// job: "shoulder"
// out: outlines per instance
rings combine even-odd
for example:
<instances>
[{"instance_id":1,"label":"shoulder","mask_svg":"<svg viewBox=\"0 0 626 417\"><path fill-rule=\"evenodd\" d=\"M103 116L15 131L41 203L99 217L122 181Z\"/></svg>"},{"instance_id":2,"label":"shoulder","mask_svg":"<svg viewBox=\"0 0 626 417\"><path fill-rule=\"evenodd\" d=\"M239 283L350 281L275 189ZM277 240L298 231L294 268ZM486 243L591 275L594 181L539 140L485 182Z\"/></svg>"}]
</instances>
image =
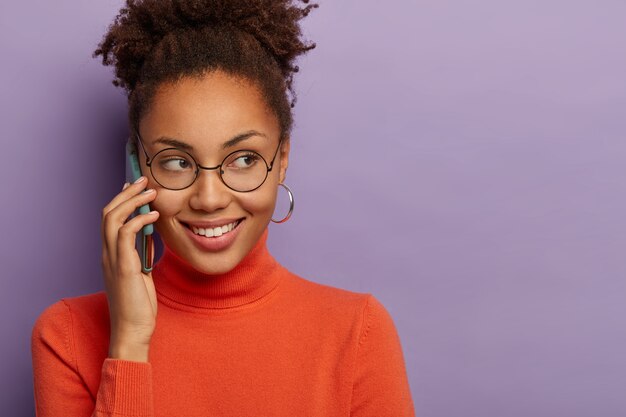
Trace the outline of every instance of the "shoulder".
<instances>
[{"instance_id":1,"label":"shoulder","mask_svg":"<svg viewBox=\"0 0 626 417\"><path fill-rule=\"evenodd\" d=\"M82 332L92 332L99 333L98 330L108 326L108 305L105 292L99 292L73 297L62 298L44 309L39 315L35 321L32 331L32 336L33 340L40 339L63 341L68 344L73 335Z\"/></svg>"},{"instance_id":2,"label":"shoulder","mask_svg":"<svg viewBox=\"0 0 626 417\"><path fill-rule=\"evenodd\" d=\"M363 336L374 323L389 328L394 327L391 317L384 305L372 293L363 293L319 283L312 281L290 272L291 277L287 295L298 303L301 309L314 310L336 320L350 322L360 328L359 333Z\"/></svg>"},{"instance_id":3,"label":"shoulder","mask_svg":"<svg viewBox=\"0 0 626 417\"><path fill-rule=\"evenodd\" d=\"M38 316L32 329L31 340L31 349L34 371L40 381L52 379L62 384L71 383L62 378L70 378L66 372L69 368L75 373L80 375L81 384L85 384L89 387L93 397L97 391L101 373L102 364L108 353L110 327L109 322L108 304L105 292L100 292L74 297L63 298L46 307ZM44 373L53 375L44 377Z\"/></svg>"},{"instance_id":4,"label":"shoulder","mask_svg":"<svg viewBox=\"0 0 626 417\"><path fill-rule=\"evenodd\" d=\"M59 300L45 308L40 314L36 320L36 324L46 324L51 321L63 320L77 315L80 318L91 318L104 312L108 314L108 305L105 292L101 291L99 292L73 297L66 297Z\"/></svg>"},{"instance_id":5,"label":"shoulder","mask_svg":"<svg viewBox=\"0 0 626 417\"><path fill-rule=\"evenodd\" d=\"M302 297L306 301L312 302L327 307L335 306L341 308L355 307L360 305L364 306L371 294L358 292L312 281L292 272L289 272L290 277L288 291L294 293L293 296Z\"/></svg>"}]
</instances>

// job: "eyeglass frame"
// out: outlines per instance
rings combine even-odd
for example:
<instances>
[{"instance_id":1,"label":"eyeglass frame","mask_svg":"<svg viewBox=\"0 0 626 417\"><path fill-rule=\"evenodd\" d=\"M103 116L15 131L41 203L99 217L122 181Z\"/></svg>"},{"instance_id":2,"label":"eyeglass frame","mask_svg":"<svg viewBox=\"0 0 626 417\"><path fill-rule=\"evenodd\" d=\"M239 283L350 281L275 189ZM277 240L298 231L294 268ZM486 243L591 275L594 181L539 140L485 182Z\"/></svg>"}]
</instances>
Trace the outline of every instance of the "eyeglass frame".
<instances>
[{"instance_id":1,"label":"eyeglass frame","mask_svg":"<svg viewBox=\"0 0 626 417\"><path fill-rule=\"evenodd\" d=\"M209 171L219 169L218 176L223 184L228 188L236 192L245 193L254 191L261 187L266 181L269 174L273 168L274 162L284 138L279 139L278 146L269 165L263 156L259 152L248 149L239 149L230 153L224 158L220 164L214 167L205 167L199 164L195 158L188 152L177 147L171 147L163 149L155 153L153 158L150 157L147 152L138 131L135 131L135 135L139 142L146 158L146 164L149 168L152 176L156 182L164 188L174 191L183 190L192 186L196 181L199 176L200 169L207 170ZM260 156L266 167L266 173L262 182L256 187L250 190L244 191L237 190L229 186L224 180L222 176L223 172L221 168L224 163L230 156L240 152L252 152ZM158 154L169 150L174 150L182 152L188 155L195 164L196 167L193 181L185 187L172 189L163 185L157 180L152 171L152 163Z\"/></svg>"}]
</instances>

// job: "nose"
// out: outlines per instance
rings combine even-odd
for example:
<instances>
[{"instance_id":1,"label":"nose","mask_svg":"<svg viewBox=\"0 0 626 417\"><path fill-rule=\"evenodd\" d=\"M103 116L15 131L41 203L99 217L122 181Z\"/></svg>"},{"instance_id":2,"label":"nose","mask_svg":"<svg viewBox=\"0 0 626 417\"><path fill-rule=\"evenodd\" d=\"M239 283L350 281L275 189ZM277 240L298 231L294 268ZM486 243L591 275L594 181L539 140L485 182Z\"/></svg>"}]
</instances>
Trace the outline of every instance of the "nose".
<instances>
[{"instance_id":1,"label":"nose","mask_svg":"<svg viewBox=\"0 0 626 417\"><path fill-rule=\"evenodd\" d=\"M232 191L222 181L218 172L219 168L214 170L208 170L200 169L198 176L192 186L192 195L189 201L190 207L196 210L202 210L208 212L213 212L227 207L231 200L232 196Z\"/></svg>"}]
</instances>

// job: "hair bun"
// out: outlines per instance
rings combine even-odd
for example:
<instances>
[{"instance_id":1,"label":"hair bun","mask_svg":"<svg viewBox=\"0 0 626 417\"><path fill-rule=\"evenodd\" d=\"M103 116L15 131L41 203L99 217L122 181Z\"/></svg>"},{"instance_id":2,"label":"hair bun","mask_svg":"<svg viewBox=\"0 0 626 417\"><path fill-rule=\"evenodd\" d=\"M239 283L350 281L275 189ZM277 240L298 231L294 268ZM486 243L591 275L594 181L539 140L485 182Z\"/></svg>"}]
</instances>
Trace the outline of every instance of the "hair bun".
<instances>
[{"instance_id":1,"label":"hair bun","mask_svg":"<svg viewBox=\"0 0 626 417\"><path fill-rule=\"evenodd\" d=\"M315 47L315 43L306 43L302 38L299 21L319 5L306 0L127 0L126 6L122 8L101 43L94 53L94 58L101 54L103 64L116 66L116 79L112 82L130 92L134 89L139 79L142 66L153 50L165 36L172 32L224 26L243 31L253 36L259 43L276 61L289 86L291 86L292 76L299 68L292 63L298 56Z\"/></svg>"}]
</instances>

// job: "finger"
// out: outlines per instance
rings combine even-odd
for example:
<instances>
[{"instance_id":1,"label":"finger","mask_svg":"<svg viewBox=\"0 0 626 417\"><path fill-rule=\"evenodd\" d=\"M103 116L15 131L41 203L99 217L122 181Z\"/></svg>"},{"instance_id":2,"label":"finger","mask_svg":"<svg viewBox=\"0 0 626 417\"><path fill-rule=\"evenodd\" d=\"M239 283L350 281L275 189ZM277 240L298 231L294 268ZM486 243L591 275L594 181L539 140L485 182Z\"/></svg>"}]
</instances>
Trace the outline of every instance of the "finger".
<instances>
[{"instance_id":1,"label":"finger","mask_svg":"<svg viewBox=\"0 0 626 417\"><path fill-rule=\"evenodd\" d=\"M104 220L108 213L116 207L122 202L129 198L134 190L136 195L141 192L145 187L146 177L142 176L138 180L131 184L126 182L121 192L116 195L103 209L101 215L102 220L101 225L101 235L104 240ZM130 188L127 192L126 190L130 187Z\"/></svg>"},{"instance_id":2,"label":"finger","mask_svg":"<svg viewBox=\"0 0 626 417\"><path fill-rule=\"evenodd\" d=\"M155 211L151 211L150 213L137 216L130 220L120 228L117 237L117 269L120 273L127 274L133 274L141 271L141 262L137 251L135 245L137 235L145 225L153 223L158 219L159 213Z\"/></svg>"},{"instance_id":3,"label":"finger","mask_svg":"<svg viewBox=\"0 0 626 417\"><path fill-rule=\"evenodd\" d=\"M157 194L155 189L150 188L130 197L119 204L107 213L106 217L124 222L133 212L143 205L148 204L153 201Z\"/></svg>"},{"instance_id":4,"label":"finger","mask_svg":"<svg viewBox=\"0 0 626 417\"><path fill-rule=\"evenodd\" d=\"M147 184L146 177L142 175L138 180L126 187L111 200L103 209L103 215L106 215L107 213L132 196L138 194L146 188Z\"/></svg>"},{"instance_id":5,"label":"finger","mask_svg":"<svg viewBox=\"0 0 626 417\"><path fill-rule=\"evenodd\" d=\"M103 221L103 240L110 257L113 264L117 263L116 249L118 232L124 225L131 214L140 207L153 201L156 196L156 190L147 190L146 192L139 194L120 204L114 209L107 213Z\"/></svg>"},{"instance_id":6,"label":"finger","mask_svg":"<svg viewBox=\"0 0 626 417\"><path fill-rule=\"evenodd\" d=\"M104 246L103 244L103 246L101 260L101 266L105 280L105 284L106 284L107 279L110 275L111 271L110 266L111 266L109 257L108 252Z\"/></svg>"},{"instance_id":7,"label":"finger","mask_svg":"<svg viewBox=\"0 0 626 417\"><path fill-rule=\"evenodd\" d=\"M118 235L120 230L128 221L129 216L137 209L153 200L156 193L152 191L134 197L107 214L104 223L104 245L109 256L109 261L112 266L111 269L115 270L118 260L117 255Z\"/></svg>"}]
</instances>

